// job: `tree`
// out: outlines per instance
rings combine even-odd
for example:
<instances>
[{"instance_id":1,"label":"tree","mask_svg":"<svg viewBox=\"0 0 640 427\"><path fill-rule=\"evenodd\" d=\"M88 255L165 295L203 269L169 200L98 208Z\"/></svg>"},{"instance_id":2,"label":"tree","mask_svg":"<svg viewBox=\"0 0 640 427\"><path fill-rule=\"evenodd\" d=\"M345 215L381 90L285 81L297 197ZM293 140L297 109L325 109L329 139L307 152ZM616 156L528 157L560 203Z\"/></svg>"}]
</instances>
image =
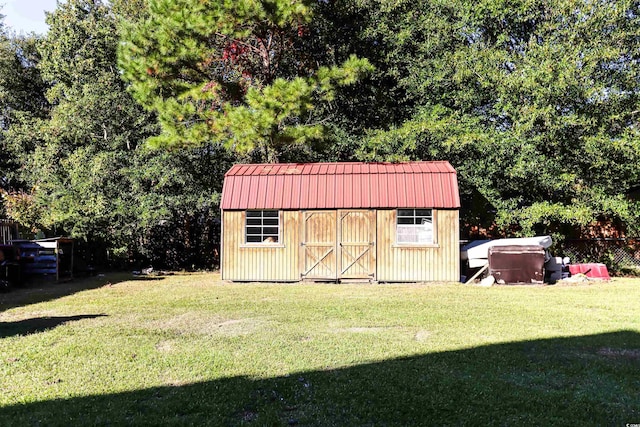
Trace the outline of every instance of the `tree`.
<instances>
[{"instance_id":1,"label":"tree","mask_svg":"<svg viewBox=\"0 0 640 427\"><path fill-rule=\"evenodd\" d=\"M245 0L234 2L187 0L150 0L149 19L126 27L119 56L124 75L132 84L132 94L148 109L158 114L162 133L150 141L153 146L195 146L214 141L242 153L260 149L265 160L274 161L283 156L290 147L321 139L323 128L313 115L315 105L333 99L335 86L352 84L363 74L372 69L367 61L351 56L339 66L332 64L319 65L304 47L305 39L315 37L307 31L312 18L312 5L311 1Z\"/></svg>"},{"instance_id":2,"label":"tree","mask_svg":"<svg viewBox=\"0 0 640 427\"><path fill-rule=\"evenodd\" d=\"M28 142L12 138L9 131L11 126L21 123L26 116L33 117L45 117L48 111L48 104L44 95L47 87L40 75L36 65L39 61L39 55L37 51L38 38L34 35L16 35L5 28L0 22L0 216L3 212L3 201L8 199L16 192L23 190L23 184L18 177L21 164L22 143Z\"/></svg>"},{"instance_id":3,"label":"tree","mask_svg":"<svg viewBox=\"0 0 640 427\"><path fill-rule=\"evenodd\" d=\"M49 116L43 119L33 118L11 131L17 138L28 134L36 143L27 152L24 178L35 192L35 200L42 208L41 225L48 229L64 230L74 236L89 239L113 239L111 228L124 215L116 206L123 189L128 186L121 170L129 164L128 152L132 152L140 141L153 132L150 119L127 93L115 64L115 49L118 43L117 18L108 6L97 0L71 0L61 5L46 18L51 28L38 47L41 57L38 67L43 77L52 87L46 93L52 107Z\"/></svg>"},{"instance_id":4,"label":"tree","mask_svg":"<svg viewBox=\"0 0 640 427\"><path fill-rule=\"evenodd\" d=\"M492 0L476 2L437 2L415 1L381 2L372 0L359 3L372 18L360 38L374 40L380 47L380 55L370 58L385 79L393 79L398 101L397 112L389 115L393 120L382 121L378 129L365 132L359 156L366 159L405 158L447 158L458 168L465 194L469 196L476 190L497 213L498 222L506 233L567 232L572 228L588 225L597 219L611 219L637 230L637 206L624 195L639 180L640 140L638 133L640 9L636 2L591 2L571 0L505 2Z\"/></svg>"},{"instance_id":5,"label":"tree","mask_svg":"<svg viewBox=\"0 0 640 427\"><path fill-rule=\"evenodd\" d=\"M49 33L38 45L40 57L37 66L47 86L47 115L25 114L22 119L11 124L6 134L15 149L26 191L13 194L10 203L12 216L26 226L43 229L53 235L67 234L106 249L117 262L151 262L160 267L212 267L215 244L213 238L223 174L233 160L220 145L209 144L183 151L154 151L146 149L144 141L158 132L154 115L145 111L131 96L116 64L119 24L122 19L139 19L145 16L144 8L134 7L130 0L115 1L108 3L97 0L68 0L48 16Z\"/></svg>"}]
</instances>

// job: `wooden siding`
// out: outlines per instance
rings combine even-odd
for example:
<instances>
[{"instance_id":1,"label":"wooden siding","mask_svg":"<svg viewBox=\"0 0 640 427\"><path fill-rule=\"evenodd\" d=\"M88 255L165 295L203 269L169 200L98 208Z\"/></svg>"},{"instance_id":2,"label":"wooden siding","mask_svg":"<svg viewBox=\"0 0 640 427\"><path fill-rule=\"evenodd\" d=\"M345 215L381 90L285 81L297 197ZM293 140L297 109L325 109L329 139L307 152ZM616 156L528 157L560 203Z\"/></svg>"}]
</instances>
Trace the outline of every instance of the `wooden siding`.
<instances>
[{"instance_id":1,"label":"wooden siding","mask_svg":"<svg viewBox=\"0 0 640 427\"><path fill-rule=\"evenodd\" d=\"M0 244L6 244L10 242L8 241L14 240L18 238L18 225L8 220L0 219Z\"/></svg>"},{"instance_id":2,"label":"wooden siding","mask_svg":"<svg viewBox=\"0 0 640 427\"><path fill-rule=\"evenodd\" d=\"M301 274L302 278L307 279L323 279L334 280L338 278L338 271L336 243L337 242L336 221L336 211L302 211L302 228L301 257L302 261Z\"/></svg>"},{"instance_id":3,"label":"wooden siding","mask_svg":"<svg viewBox=\"0 0 640 427\"><path fill-rule=\"evenodd\" d=\"M338 250L340 262L339 267L340 274L338 278L345 279L364 279L375 280L375 250L376 222L375 211L371 210L339 210L338 213Z\"/></svg>"},{"instance_id":4,"label":"wooden siding","mask_svg":"<svg viewBox=\"0 0 640 427\"><path fill-rule=\"evenodd\" d=\"M280 240L277 244L255 245L245 245L245 211L223 211L223 231L222 276L223 280L244 281L300 281L299 255L300 251L300 236L299 211L280 211Z\"/></svg>"},{"instance_id":5,"label":"wooden siding","mask_svg":"<svg viewBox=\"0 0 640 427\"><path fill-rule=\"evenodd\" d=\"M303 239L301 243L302 278L320 280L359 279L375 280L375 249L376 223L375 210L336 210L324 211L311 210L302 212L302 228L301 235Z\"/></svg>"},{"instance_id":6,"label":"wooden siding","mask_svg":"<svg viewBox=\"0 0 640 427\"><path fill-rule=\"evenodd\" d=\"M437 210L433 209L435 225L435 244L428 246L416 246L396 244L396 210L377 210L377 217L377 255L377 281L388 282L448 281L458 281L460 272L459 249L459 215L457 210Z\"/></svg>"},{"instance_id":7,"label":"wooden siding","mask_svg":"<svg viewBox=\"0 0 640 427\"><path fill-rule=\"evenodd\" d=\"M245 211L223 211L223 233L222 272L223 279L237 281L299 281L306 270L308 279L329 279L357 277L367 277L384 282L458 281L460 272L459 249L459 215L457 210L433 210L435 244L427 246L413 246L405 244L396 244L396 209L387 209L374 211L357 210L323 211L280 211L280 243L271 245L245 245ZM314 264L312 258L319 259L337 242L337 247L328 253L323 263ZM348 254L342 254L342 242L349 243ZM309 243L313 252L307 255ZM371 232L366 232L367 224Z\"/></svg>"}]
</instances>

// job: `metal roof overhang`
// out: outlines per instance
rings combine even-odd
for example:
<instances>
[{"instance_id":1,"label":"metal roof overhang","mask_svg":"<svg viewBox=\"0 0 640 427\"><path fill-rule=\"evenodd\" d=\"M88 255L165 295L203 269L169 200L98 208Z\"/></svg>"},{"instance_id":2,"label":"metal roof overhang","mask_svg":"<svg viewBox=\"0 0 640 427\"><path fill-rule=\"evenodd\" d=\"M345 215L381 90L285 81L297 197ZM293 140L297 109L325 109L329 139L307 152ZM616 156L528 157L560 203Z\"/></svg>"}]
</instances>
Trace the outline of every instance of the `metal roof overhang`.
<instances>
[{"instance_id":1,"label":"metal roof overhang","mask_svg":"<svg viewBox=\"0 0 640 427\"><path fill-rule=\"evenodd\" d=\"M311 209L380 208L413 208L417 207L449 209L456 209L460 207L459 193L456 172L448 162L443 161L390 163L319 163L297 164L239 164L232 167L225 175L221 204L223 210L269 209L288 210Z\"/></svg>"}]
</instances>

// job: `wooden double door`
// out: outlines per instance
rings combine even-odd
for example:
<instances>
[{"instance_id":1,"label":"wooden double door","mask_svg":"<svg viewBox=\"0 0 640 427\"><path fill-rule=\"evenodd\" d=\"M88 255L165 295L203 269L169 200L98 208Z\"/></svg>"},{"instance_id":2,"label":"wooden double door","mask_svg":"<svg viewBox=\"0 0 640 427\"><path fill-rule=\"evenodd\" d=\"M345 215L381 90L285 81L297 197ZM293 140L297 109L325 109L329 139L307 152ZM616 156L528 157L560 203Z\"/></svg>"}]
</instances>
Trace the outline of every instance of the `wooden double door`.
<instances>
[{"instance_id":1,"label":"wooden double door","mask_svg":"<svg viewBox=\"0 0 640 427\"><path fill-rule=\"evenodd\" d=\"M301 252L301 279L330 280L353 279L362 279L375 280L376 274L375 248L376 224L376 216L373 210L337 210L332 211L303 211Z\"/></svg>"}]
</instances>

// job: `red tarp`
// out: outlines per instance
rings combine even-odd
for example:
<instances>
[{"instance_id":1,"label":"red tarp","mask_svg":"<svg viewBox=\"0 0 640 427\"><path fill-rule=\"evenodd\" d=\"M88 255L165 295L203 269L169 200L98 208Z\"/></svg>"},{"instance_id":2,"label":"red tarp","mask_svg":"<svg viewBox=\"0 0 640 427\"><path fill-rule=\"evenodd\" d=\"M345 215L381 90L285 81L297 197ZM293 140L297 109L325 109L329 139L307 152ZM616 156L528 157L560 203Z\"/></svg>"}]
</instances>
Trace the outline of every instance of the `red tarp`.
<instances>
[{"instance_id":1,"label":"red tarp","mask_svg":"<svg viewBox=\"0 0 640 427\"><path fill-rule=\"evenodd\" d=\"M581 273L585 275L590 278L597 278L607 280L611 280L606 265L601 263L586 263L582 264L569 264L569 272L573 275Z\"/></svg>"}]
</instances>

